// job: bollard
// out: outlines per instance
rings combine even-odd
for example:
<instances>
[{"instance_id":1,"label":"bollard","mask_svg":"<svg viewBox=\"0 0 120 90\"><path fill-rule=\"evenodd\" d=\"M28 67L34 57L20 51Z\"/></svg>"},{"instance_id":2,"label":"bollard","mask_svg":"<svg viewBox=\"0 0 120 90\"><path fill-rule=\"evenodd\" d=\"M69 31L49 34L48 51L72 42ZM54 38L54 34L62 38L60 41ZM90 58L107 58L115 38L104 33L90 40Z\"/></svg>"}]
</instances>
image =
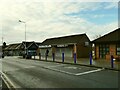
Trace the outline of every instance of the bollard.
<instances>
[{"instance_id":1,"label":"bollard","mask_svg":"<svg viewBox=\"0 0 120 90\"><path fill-rule=\"evenodd\" d=\"M92 53L90 53L90 65L92 65Z\"/></svg>"},{"instance_id":2,"label":"bollard","mask_svg":"<svg viewBox=\"0 0 120 90\"><path fill-rule=\"evenodd\" d=\"M76 53L74 53L74 62L76 65Z\"/></svg>"},{"instance_id":3,"label":"bollard","mask_svg":"<svg viewBox=\"0 0 120 90\"><path fill-rule=\"evenodd\" d=\"M52 53L53 61L54 63L55 59L55 53Z\"/></svg>"},{"instance_id":4,"label":"bollard","mask_svg":"<svg viewBox=\"0 0 120 90\"><path fill-rule=\"evenodd\" d=\"M114 59L113 61L114 58L112 54L111 57L111 68L114 68Z\"/></svg>"},{"instance_id":5,"label":"bollard","mask_svg":"<svg viewBox=\"0 0 120 90\"><path fill-rule=\"evenodd\" d=\"M64 63L64 53L62 53L62 63Z\"/></svg>"}]
</instances>

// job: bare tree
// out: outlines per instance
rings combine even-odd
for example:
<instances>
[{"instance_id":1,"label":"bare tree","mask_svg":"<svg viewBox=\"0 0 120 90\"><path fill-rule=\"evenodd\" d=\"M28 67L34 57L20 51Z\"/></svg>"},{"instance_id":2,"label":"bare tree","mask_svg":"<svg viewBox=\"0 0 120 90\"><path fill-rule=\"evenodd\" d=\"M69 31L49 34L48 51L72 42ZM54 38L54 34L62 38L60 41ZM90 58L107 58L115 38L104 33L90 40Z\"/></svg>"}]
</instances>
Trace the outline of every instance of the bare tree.
<instances>
[{"instance_id":1,"label":"bare tree","mask_svg":"<svg viewBox=\"0 0 120 90\"><path fill-rule=\"evenodd\" d=\"M99 34L97 35L96 35L92 38L96 39L101 37L101 35Z\"/></svg>"}]
</instances>

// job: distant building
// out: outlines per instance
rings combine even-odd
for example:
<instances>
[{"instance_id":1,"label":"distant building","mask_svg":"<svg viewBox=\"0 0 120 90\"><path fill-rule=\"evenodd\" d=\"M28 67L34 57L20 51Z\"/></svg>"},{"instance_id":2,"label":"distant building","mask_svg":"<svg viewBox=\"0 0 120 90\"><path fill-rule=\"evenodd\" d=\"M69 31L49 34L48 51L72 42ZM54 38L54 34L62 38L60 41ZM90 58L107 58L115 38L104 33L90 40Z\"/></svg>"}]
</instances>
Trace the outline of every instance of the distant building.
<instances>
[{"instance_id":1,"label":"distant building","mask_svg":"<svg viewBox=\"0 0 120 90\"><path fill-rule=\"evenodd\" d=\"M95 58L98 59L105 59L110 60L111 55L115 56L113 57L117 59L120 58L120 29L116 29L116 30L105 35L97 39L96 39L93 41L91 42L95 44L95 50L94 48L95 52Z\"/></svg>"},{"instance_id":2,"label":"distant building","mask_svg":"<svg viewBox=\"0 0 120 90\"><path fill-rule=\"evenodd\" d=\"M28 55L33 56L35 55L36 56L37 55L37 51L39 47L38 45L40 44L33 41L31 42L22 42L22 43L19 49L20 49L22 54L26 54L25 53Z\"/></svg>"},{"instance_id":3,"label":"distant building","mask_svg":"<svg viewBox=\"0 0 120 90\"><path fill-rule=\"evenodd\" d=\"M14 44L10 44L6 46L7 47L3 49L4 55L7 56L18 56L20 52L19 53L19 48L21 44L22 43L16 43Z\"/></svg>"},{"instance_id":4,"label":"distant building","mask_svg":"<svg viewBox=\"0 0 120 90\"><path fill-rule=\"evenodd\" d=\"M46 39L46 40L41 43L43 44L39 46L41 55L45 55L46 50L48 49L49 51L49 56L52 56L52 52L53 54L54 52L56 57L61 57L63 52L65 55L65 57L73 57L73 54L76 53L78 59L79 58L84 58L89 57L90 47L90 41L86 34L80 34L78 35L73 35L61 37L53 38Z\"/></svg>"},{"instance_id":5,"label":"distant building","mask_svg":"<svg viewBox=\"0 0 120 90\"><path fill-rule=\"evenodd\" d=\"M37 43L33 41L32 42L28 42L16 43L10 44L6 46L6 49L5 47L3 51L6 56L21 56L25 55L25 53L28 55L33 55L31 56L36 55L37 55L38 45L39 47L40 43Z\"/></svg>"}]
</instances>

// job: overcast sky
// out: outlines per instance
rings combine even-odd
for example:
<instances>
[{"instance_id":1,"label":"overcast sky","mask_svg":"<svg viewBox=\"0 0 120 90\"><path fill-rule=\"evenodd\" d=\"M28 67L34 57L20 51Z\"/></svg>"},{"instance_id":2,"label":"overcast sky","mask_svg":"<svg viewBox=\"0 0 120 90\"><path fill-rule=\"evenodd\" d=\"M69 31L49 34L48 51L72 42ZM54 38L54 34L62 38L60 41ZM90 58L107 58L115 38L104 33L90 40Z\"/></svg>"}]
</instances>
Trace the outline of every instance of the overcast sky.
<instances>
[{"instance_id":1,"label":"overcast sky","mask_svg":"<svg viewBox=\"0 0 120 90\"><path fill-rule=\"evenodd\" d=\"M23 23L18 22L18 20L22 20L22 21L26 22L26 29L27 35L26 37L27 41L34 41L41 42L48 38L58 37L70 35L86 33L92 41L94 39L96 35L103 35L112 31L113 31L118 28L118 0L111 0L115 2L105 2L105 0L94 0L97 1L91 0L84 0L84 2L81 0L72 1L66 0L57 1L49 0L45 1L39 0L1 0L0 5L0 25L1 33L0 31L1 39L2 42L2 35L3 37L3 41L7 43L8 44L13 43L17 43L21 42L25 40L25 24ZM1 41L0 44L2 43Z\"/></svg>"}]
</instances>

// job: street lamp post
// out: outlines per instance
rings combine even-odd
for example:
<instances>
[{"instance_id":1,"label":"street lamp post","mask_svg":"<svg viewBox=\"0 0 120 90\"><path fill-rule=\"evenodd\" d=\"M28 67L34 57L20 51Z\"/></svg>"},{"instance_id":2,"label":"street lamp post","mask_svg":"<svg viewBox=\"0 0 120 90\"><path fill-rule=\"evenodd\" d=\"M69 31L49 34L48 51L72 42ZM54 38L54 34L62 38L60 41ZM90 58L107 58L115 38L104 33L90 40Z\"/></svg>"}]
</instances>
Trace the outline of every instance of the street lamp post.
<instances>
[{"instance_id":1,"label":"street lamp post","mask_svg":"<svg viewBox=\"0 0 120 90\"><path fill-rule=\"evenodd\" d=\"M26 22L20 20L18 21L25 24L25 59L27 54L26 42Z\"/></svg>"}]
</instances>

